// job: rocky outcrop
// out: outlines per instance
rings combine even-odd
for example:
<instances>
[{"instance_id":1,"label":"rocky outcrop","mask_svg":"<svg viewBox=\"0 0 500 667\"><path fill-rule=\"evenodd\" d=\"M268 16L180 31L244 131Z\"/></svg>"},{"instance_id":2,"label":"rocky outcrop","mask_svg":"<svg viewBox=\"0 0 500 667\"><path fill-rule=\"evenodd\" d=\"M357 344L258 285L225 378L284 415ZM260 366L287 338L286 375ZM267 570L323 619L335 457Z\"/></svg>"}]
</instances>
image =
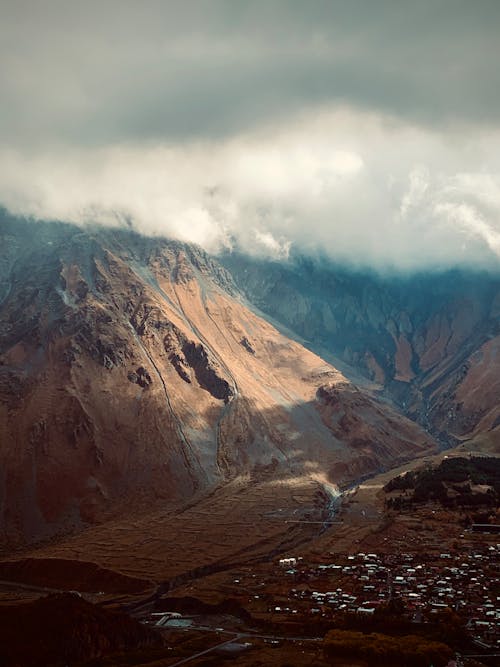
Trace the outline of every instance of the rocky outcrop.
<instances>
[{"instance_id":1,"label":"rocky outcrop","mask_svg":"<svg viewBox=\"0 0 500 667\"><path fill-rule=\"evenodd\" d=\"M210 356L203 344L190 340L178 329L169 322L167 335L163 338L163 344L169 360L181 379L190 384L192 374L199 386L210 393L214 398L228 402L233 394L229 384L224 378L220 376L216 368L216 363Z\"/></svg>"},{"instance_id":2,"label":"rocky outcrop","mask_svg":"<svg viewBox=\"0 0 500 667\"><path fill-rule=\"evenodd\" d=\"M252 346L249 340L245 335L240 341L240 344L250 353L254 355L255 351Z\"/></svg>"},{"instance_id":3,"label":"rocky outcrop","mask_svg":"<svg viewBox=\"0 0 500 667\"><path fill-rule=\"evenodd\" d=\"M187 341L183 344L182 351L187 362L194 371L197 381L202 388L208 391L216 398L222 400L227 403L233 394L228 382L218 374L210 360L207 352L202 344L197 344L192 341Z\"/></svg>"},{"instance_id":4,"label":"rocky outcrop","mask_svg":"<svg viewBox=\"0 0 500 667\"><path fill-rule=\"evenodd\" d=\"M403 421L392 406L375 401L351 384L345 383L329 383L319 387L317 391L317 408L329 430L340 440L349 442L351 448L358 454L353 461L334 464L334 474L341 475L346 479L363 476L368 468L378 462L379 467L394 466L399 459L403 462L409 443L415 454L425 452L428 446L426 436L417 437L412 422Z\"/></svg>"},{"instance_id":5,"label":"rocky outcrop","mask_svg":"<svg viewBox=\"0 0 500 667\"><path fill-rule=\"evenodd\" d=\"M135 371L128 371L127 377L130 381L138 385L143 388L148 388L152 384L152 380L151 376L147 370L143 366L139 366Z\"/></svg>"}]
</instances>

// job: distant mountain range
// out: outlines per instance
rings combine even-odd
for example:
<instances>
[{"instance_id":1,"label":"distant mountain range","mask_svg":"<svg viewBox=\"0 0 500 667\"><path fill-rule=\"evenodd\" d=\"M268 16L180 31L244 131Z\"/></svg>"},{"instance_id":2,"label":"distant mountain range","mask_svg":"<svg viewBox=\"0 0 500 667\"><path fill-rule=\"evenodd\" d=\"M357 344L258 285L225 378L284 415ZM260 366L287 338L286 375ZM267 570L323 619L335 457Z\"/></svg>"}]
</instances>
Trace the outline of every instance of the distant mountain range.
<instances>
[{"instance_id":1,"label":"distant mountain range","mask_svg":"<svg viewBox=\"0 0 500 667\"><path fill-rule=\"evenodd\" d=\"M313 260L298 256L284 263L253 259L241 254L229 254L221 259L245 295L264 312L300 336L307 347L324 356L334 355L394 399L401 410L445 443L481 435L500 445L500 273L447 270L404 275L400 274L384 275L340 267L325 259Z\"/></svg>"}]
</instances>

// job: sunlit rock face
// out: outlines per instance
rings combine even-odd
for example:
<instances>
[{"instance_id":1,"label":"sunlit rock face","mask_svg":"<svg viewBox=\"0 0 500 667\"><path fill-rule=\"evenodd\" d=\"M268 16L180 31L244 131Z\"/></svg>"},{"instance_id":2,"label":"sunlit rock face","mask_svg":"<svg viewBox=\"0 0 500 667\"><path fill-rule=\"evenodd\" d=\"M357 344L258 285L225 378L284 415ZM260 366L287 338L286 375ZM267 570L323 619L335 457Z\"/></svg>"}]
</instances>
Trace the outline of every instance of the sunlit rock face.
<instances>
[{"instance_id":1,"label":"sunlit rock face","mask_svg":"<svg viewBox=\"0 0 500 667\"><path fill-rule=\"evenodd\" d=\"M420 427L352 385L338 369L282 333L251 309L228 271L197 247L161 239L147 239L131 232L14 220L4 216L0 223L0 528L3 540L14 542L46 538L61 531L77 531L91 523L160 501L169 507L191 501L245 473L249 479L264 469L277 477L319 476L331 482L346 482L436 448L436 442Z\"/></svg>"},{"instance_id":2,"label":"sunlit rock face","mask_svg":"<svg viewBox=\"0 0 500 667\"><path fill-rule=\"evenodd\" d=\"M315 261L297 257L285 262L258 260L235 254L225 256L222 260L248 298L263 311L301 337L307 346L323 355L331 354L386 391L407 415L418 421L445 442L486 434L500 445L500 273L451 270L420 273L383 275L336 266L328 260Z\"/></svg>"}]
</instances>

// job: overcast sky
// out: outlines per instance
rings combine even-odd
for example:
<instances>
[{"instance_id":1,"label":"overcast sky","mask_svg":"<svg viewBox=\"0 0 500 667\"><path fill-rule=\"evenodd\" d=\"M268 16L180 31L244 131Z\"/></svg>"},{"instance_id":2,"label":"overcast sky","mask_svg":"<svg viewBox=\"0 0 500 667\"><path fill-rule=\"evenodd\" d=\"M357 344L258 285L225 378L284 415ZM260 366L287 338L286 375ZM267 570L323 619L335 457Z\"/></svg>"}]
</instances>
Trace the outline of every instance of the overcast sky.
<instances>
[{"instance_id":1,"label":"overcast sky","mask_svg":"<svg viewBox=\"0 0 500 667\"><path fill-rule=\"evenodd\" d=\"M13 212L47 219L114 224L127 220L142 231L196 241L213 251L236 244L252 252L284 257L292 246L309 253L321 248L337 259L381 267L415 268L453 265L500 266L500 0L324 0L98 1L0 1L0 202Z\"/></svg>"}]
</instances>

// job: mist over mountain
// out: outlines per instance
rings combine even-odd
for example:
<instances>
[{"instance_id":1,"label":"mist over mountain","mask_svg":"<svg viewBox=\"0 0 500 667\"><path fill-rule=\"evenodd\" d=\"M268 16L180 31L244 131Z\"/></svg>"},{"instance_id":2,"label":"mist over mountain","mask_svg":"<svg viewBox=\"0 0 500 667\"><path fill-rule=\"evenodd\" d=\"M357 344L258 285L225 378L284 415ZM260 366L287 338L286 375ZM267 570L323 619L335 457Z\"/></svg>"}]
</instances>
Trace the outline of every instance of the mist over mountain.
<instances>
[{"instance_id":1,"label":"mist over mountain","mask_svg":"<svg viewBox=\"0 0 500 667\"><path fill-rule=\"evenodd\" d=\"M0 151L0 202L14 213L40 219L118 227L128 224L142 235L165 236L199 244L212 253L234 247L259 257L284 258L291 252L315 255L321 252L336 261L381 271L414 271L454 267L500 269L500 162L500 138L470 130L468 144L462 142L459 130L451 130L445 141L426 128L410 128L397 121L388 126L385 119L348 109L312 114L228 139L188 141L182 144L149 146L59 147L41 153Z\"/></svg>"}]
</instances>

